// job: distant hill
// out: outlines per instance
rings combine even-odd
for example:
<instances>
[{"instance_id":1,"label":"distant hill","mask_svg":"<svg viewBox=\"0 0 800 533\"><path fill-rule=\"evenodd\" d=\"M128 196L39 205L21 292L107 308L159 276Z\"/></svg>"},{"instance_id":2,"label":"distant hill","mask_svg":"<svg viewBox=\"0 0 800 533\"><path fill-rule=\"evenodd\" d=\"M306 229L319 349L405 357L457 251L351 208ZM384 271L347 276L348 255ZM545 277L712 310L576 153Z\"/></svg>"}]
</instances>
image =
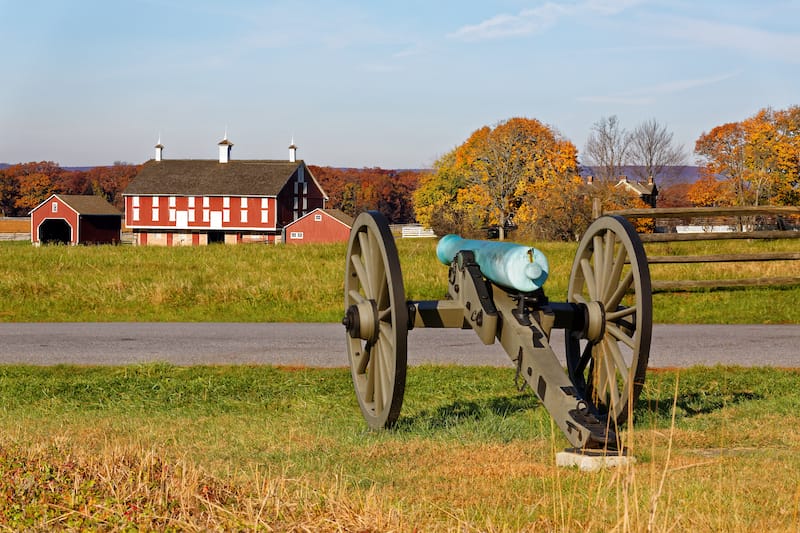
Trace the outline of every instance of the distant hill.
<instances>
[{"instance_id":1,"label":"distant hill","mask_svg":"<svg viewBox=\"0 0 800 533\"><path fill-rule=\"evenodd\" d=\"M656 184L660 186L663 185L679 183L695 183L700 177L700 166L684 166L668 167L668 172L663 176L656 178ZM632 179L641 174L643 167L631 166L623 166L621 169L621 174L627 176ZM597 174L591 166L580 166L580 176L585 177Z\"/></svg>"},{"instance_id":2,"label":"distant hill","mask_svg":"<svg viewBox=\"0 0 800 533\"><path fill-rule=\"evenodd\" d=\"M97 166L75 166L73 167L60 167L64 170L69 171L84 171L82 172L89 171ZM0 170L2 170L13 166L12 164L4 163L0 163ZM113 166L111 165L101 165L104 166Z\"/></svg>"}]
</instances>

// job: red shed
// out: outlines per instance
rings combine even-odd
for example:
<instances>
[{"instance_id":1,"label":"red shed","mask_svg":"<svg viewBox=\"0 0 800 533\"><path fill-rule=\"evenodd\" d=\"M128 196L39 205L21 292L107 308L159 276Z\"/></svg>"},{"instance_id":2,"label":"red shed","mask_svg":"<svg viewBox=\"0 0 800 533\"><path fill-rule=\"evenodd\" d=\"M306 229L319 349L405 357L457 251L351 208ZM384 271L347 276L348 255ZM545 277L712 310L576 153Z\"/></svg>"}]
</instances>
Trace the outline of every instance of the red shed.
<instances>
[{"instance_id":1,"label":"red shed","mask_svg":"<svg viewBox=\"0 0 800 533\"><path fill-rule=\"evenodd\" d=\"M318 208L285 226L284 243L321 243L346 242L349 238L350 231L355 219L336 209L324 209Z\"/></svg>"},{"instance_id":2,"label":"red shed","mask_svg":"<svg viewBox=\"0 0 800 533\"><path fill-rule=\"evenodd\" d=\"M31 211L31 242L36 245L44 243L83 244L97 244L102 243L115 244L120 242L121 232L122 213L100 196L86 195L70 195L54 194Z\"/></svg>"}]
</instances>

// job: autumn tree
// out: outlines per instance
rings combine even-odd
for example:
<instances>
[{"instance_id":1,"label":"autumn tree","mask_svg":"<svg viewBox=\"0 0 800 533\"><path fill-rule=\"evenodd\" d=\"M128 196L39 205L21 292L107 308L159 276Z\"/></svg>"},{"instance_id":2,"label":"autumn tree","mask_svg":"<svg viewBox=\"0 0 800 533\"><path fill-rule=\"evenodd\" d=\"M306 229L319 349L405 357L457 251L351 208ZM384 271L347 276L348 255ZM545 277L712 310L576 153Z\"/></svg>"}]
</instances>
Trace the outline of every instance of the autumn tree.
<instances>
[{"instance_id":1,"label":"autumn tree","mask_svg":"<svg viewBox=\"0 0 800 533\"><path fill-rule=\"evenodd\" d=\"M722 176L728 183L733 192L735 205L759 205L763 204L796 205L800 199L800 105L784 110L763 109L755 115L740 122L729 123L713 128L710 132L702 134L696 143L695 151L701 159L705 174Z\"/></svg>"},{"instance_id":2,"label":"autumn tree","mask_svg":"<svg viewBox=\"0 0 800 533\"><path fill-rule=\"evenodd\" d=\"M735 204L735 192L731 186L732 182L725 180L720 180L714 175L707 172L701 173L701 178L692 184L687 191L687 197L693 206L700 207L716 207L729 206Z\"/></svg>"},{"instance_id":3,"label":"autumn tree","mask_svg":"<svg viewBox=\"0 0 800 533\"><path fill-rule=\"evenodd\" d=\"M536 119L512 118L491 127L486 126L477 130L461 145L438 160L433 173L424 179L415 197L415 206L419 221L440 232L432 223L436 220L463 226L465 231L475 233L482 227L490 225L498 227L501 240L512 219L518 226L529 225L535 221L537 212L527 202L528 196L536 192L534 185L543 182L558 187L559 180L572 178L577 175L577 151L572 143L564 139L556 132Z\"/></svg>"},{"instance_id":4,"label":"autumn tree","mask_svg":"<svg viewBox=\"0 0 800 533\"><path fill-rule=\"evenodd\" d=\"M117 161L111 166L104 166L94 167L86 172L85 179L88 183L90 190L96 194L103 196L107 201L120 208L122 207L122 193L127 186L140 170L141 166Z\"/></svg>"},{"instance_id":5,"label":"autumn tree","mask_svg":"<svg viewBox=\"0 0 800 533\"><path fill-rule=\"evenodd\" d=\"M458 200L459 191L467 187L466 171L462 167L464 162L457 160L456 149L441 157L434 163L432 171L424 174L420 178L418 187L413 195L414 205L417 221L430 228L439 235L454 233L466 236L474 236L476 229L483 225L483 221L473 222L468 221L466 210L462 209L463 205Z\"/></svg>"},{"instance_id":6,"label":"autumn tree","mask_svg":"<svg viewBox=\"0 0 800 533\"><path fill-rule=\"evenodd\" d=\"M616 116L603 117L592 126L585 148L586 159L585 163L592 167L598 180L604 182L616 181L622 173L622 167L626 164L631 145L631 136L625 129L621 127Z\"/></svg>"},{"instance_id":7,"label":"autumn tree","mask_svg":"<svg viewBox=\"0 0 800 533\"><path fill-rule=\"evenodd\" d=\"M386 216L392 223L405 223L413 221L414 217L412 195L417 186L420 173L412 170L389 170L378 168L365 168L359 169L310 166L311 171L329 197L328 206L342 211L352 217L366 210L377 210Z\"/></svg>"},{"instance_id":8,"label":"autumn tree","mask_svg":"<svg viewBox=\"0 0 800 533\"><path fill-rule=\"evenodd\" d=\"M49 197L55 190L53 182L50 176L44 173L39 172L26 175L20 178L19 183L18 195L15 202L15 206L22 214L26 214L31 210Z\"/></svg>"}]
</instances>

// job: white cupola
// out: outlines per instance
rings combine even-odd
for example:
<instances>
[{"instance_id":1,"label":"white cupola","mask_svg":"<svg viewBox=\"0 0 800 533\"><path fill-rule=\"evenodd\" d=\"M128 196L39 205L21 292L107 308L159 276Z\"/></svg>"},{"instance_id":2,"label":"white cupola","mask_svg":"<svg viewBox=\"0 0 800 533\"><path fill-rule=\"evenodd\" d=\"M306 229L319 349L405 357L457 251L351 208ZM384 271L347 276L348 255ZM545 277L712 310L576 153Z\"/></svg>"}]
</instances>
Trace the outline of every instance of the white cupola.
<instances>
[{"instance_id":1,"label":"white cupola","mask_svg":"<svg viewBox=\"0 0 800 533\"><path fill-rule=\"evenodd\" d=\"M226 130L223 140L218 143L219 149L219 163L226 163L230 162L230 155L233 144L227 138L227 132Z\"/></svg>"},{"instance_id":2,"label":"white cupola","mask_svg":"<svg viewBox=\"0 0 800 533\"><path fill-rule=\"evenodd\" d=\"M161 141L160 134L156 145L155 146L155 161L162 161L162 155L164 147Z\"/></svg>"},{"instance_id":3,"label":"white cupola","mask_svg":"<svg viewBox=\"0 0 800 533\"><path fill-rule=\"evenodd\" d=\"M293 137L291 143L289 147L289 162L294 163L296 162L296 156L297 146L295 145Z\"/></svg>"}]
</instances>

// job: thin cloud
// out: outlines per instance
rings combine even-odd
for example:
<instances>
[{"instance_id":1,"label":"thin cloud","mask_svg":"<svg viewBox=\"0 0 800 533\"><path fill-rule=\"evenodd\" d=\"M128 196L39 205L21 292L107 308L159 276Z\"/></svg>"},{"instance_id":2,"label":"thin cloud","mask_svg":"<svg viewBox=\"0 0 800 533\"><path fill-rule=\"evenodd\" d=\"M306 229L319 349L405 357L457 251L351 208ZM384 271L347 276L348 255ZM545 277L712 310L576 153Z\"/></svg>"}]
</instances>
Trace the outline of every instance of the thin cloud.
<instances>
[{"instance_id":1,"label":"thin cloud","mask_svg":"<svg viewBox=\"0 0 800 533\"><path fill-rule=\"evenodd\" d=\"M767 59L779 59L793 63L800 63L800 56L797 51L800 50L800 34L794 33L784 33L771 31L739 25L720 23L704 20L681 18L675 18L667 23L659 26L659 32L664 35L703 45L742 51L763 55Z\"/></svg>"},{"instance_id":2,"label":"thin cloud","mask_svg":"<svg viewBox=\"0 0 800 533\"><path fill-rule=\"evenodd\" d=\"M738 76L741 72L733 72L710 77L693 79L677 80L610 95L600 95L580 97L577 99L582 102L595 103L609 103L625 105L644 105L651 104L658 95L672 94L685 91L696 88L719 83Z\"/></svg>"},{"instance_id":3,"label":"thin cloud","mask_svg":"<svg viewBox=\"0 0 800 533\"><path fill-rule=\"evenodd\" d=\"M518 15L500 14L496 15L477 24L464 26L447 35L451 38L469 41L477 41L521 36L539 33L556 24L561 18L585 15L603 15L608 16L616 14L640 3L641 0L586 0L582 2L564 4L549 2L535 8L522 10Z\"/></svg>"}]
</instances>

